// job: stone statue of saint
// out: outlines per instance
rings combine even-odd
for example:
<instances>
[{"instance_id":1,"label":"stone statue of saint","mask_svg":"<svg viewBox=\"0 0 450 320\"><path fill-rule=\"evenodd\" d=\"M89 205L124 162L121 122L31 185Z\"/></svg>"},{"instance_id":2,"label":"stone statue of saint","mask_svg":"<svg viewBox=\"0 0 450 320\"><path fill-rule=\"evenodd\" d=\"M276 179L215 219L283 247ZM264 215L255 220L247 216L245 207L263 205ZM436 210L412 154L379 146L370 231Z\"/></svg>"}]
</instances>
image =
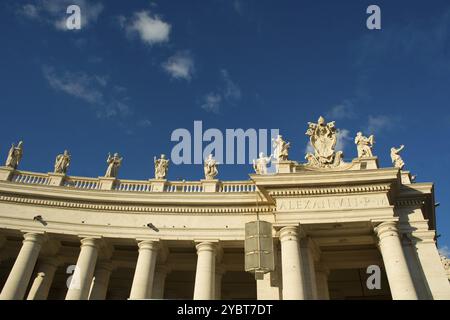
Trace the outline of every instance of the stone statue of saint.
<instances>
[{"instance_id":1,"label":"stone statue of saint","mask_svg":"<svg viewBox=\"0 0 450 320\"><path fill-rule=\"evenodd\" d=\"M159 160L158 158L154 157L155 171L155 179L165 179L167 175L168 171L169 161L170 160L166 159L164 154L162 154Z\"/></svg>"},{"instance_id":2,"label":"stone statue of saint","mask_svg":"<svg viewBox=\"0 0 450 320\"><path fill-rule=\"evenodd\" d=\"M23 143L21 140L16 147L14 143L13 143L9 151L5 166L16 170L22 158L23 154Z\"/></svg>"},{"instance_id":3,"label":"stone statue of saint","mask_svg":"<svg viewBox=\"0 0 450 320\"><path fill-rule=\"evenodd\" d=\"M67 150L65 150L64 153L57 156L55 162L54 169L54 173L61 174L66 174L69 166L70 165L71 157Z\"/></svg>"},{"instance_id":4,"label":"stone statue of saint","mask_svg":"<svg viewBox=\"0 0 450 320\"><path fill-rule=\"evenodd\" d=\"M265 156L263 152L262 151L259 155L259 158L255 160L253 160L253 167L256 173L262 175L268 174L267 173L267 167L270 162L271 162L272 156L266 157Z\"/></svg>"},{"instance_id":5,"label":"stone statue of saint","mask_svg":"<svg viewBox=\"0 0 450 320\"><path fill-rule=\"evenodd\" d=\"M108 166L105 176L105 177L110 178L116 178L118 174L118 170L122 164L123 158L119 157L119 155L120 154L116 153L112 157L110 153L108 156L107 162Z\"/></svg>"},{"instance_id":6,"label":"stone statue of saint","mask_svg":"<svg viewBox=\"0 0 450 320\"><path fill-rule=\"evenodd\" d=\"M315 152L314 154L308 153L305 158L309 161L307 165L322 168L332 168L340 166L342 162L343 153L340 151L336 153L335 148L337 141L337 134L338 132L335 126L335 121L327 123L321 115L317 123L308 122L308 129L306 133L310 138L310 143Z\"/></svg>"},{"instance_id":7,"label":"stone statue of saint","mask_svg":"<svg viewBox=\"0 0 450 320\"><path fill-rule=\"evenodd\" d=\"M392 148L391 149L391 157L394 167L401 169L405 166L405 164L401 156L400 157L400 152L404 149L404 145L401 145L398 149L394 147Z\"/></svg>"},{"instance_id":8,"label":"stone statue of saint","mask_svg":"<svg viewBox=\"0 0 450 320\"><path fill-rule=\"evenodd\" d=\"M288 160L290 145L290 143L286 142L281 135L278 135L276 139L272 139L273 143L274 153L274 159L280 161L284 161Z\"/></svg>"},{"instance_id":9,"label":"stone statue of saint","mask_svg":"<svg viewBox=\"0 0 450 320\"><path fill-rule=\"evenodd\" d=\"M218 171L217 166L218 164L216 160L214 159L213 158L212 154L210 154L206 160L205 158L204 167L205 179L208 180L212 180L218 175Z\"/></svg>"},{"instance_id":10,"label":"stone statue of saint","mask_svg":"<svg viewBox=\"0 0 450 320\"><path fill-rule=\"evenodd\" d=\"M358 158L371 157L373 157L372 148L375 142L374 140L374 136L372 135L367 138L367 137L363 136L362 132L358 132L356 137L355 138L355 143L357 146Z\"/></svg>"}]
</instances>

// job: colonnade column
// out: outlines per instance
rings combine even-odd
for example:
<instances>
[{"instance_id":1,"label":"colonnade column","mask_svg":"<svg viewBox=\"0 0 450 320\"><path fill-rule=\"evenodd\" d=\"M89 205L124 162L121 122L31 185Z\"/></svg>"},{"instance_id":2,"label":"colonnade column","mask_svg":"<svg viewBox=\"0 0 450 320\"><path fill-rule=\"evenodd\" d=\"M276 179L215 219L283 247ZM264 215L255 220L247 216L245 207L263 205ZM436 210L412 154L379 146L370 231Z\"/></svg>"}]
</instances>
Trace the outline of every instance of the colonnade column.
<instances>
[{"instance_id":1,"label":"colonnade column","mask_svg":"<svg viewBox=\"0 0 450 320\"><path fill-rule=\"evenodd\" d=\"M206 242L201 242L196 245L197 253L198 256L197 261L195 282L194 293L194 300L213 300L215 295L215 269L216 251L217 247L216 243L208 241L204 241Z\"/></svg>"},{"instance_id":2,"label":"colonnade column","mask_svg":"<svg viewBox=\"0 0 450 320\"><path fill-rule=\"evenodd\" d=\"M283 294L283 300L301 300L305 299L304 281L302 271L302 267L300 255L300 244L299 246L300 231L298 226L288 226L280 229L280 235L282 263L282 272Z\"/></svg>"},{"instance_id":3,"label":"colonnade column","mask_svg":"<svg viewBox=\"0 0 450 320\"><path fill-rule=\"evenodd\" d=\"M377 226L375 230L379 240L378 244L381 252L391 292L392 298L395 300L417 300L417 295L408 267L408 266L403 252L396 221L386 221Z\"/></svg>"},{"instance_id":4,"label":"colonnade column","mask_svg":"<svg viewBox=\"0 0 450 320\"><path fill-rule=\"evenodd\" d=\"M97 238L85 238L81 240L81 248L74 274L73 274L71 283L66 295L66 300L87 300L88 298L97 259L101 240Z\"/></svg>"},{"instance_id":5,"label":"colonnade column","mask_svg":"<svg viewBox=\"0 0 450 320\"><path fill-rule=\"evenodd\" d=\"M437 300L450 300L450 285L446 271L442 263L435 241L435 231L425 230L423 231L420 230L413 232L413 236L418 259L427 285L431 294L432 299Z\"/></svg>"},{"instance_id":6,"label":"colonnade column","mask_svg":"<svg viewBox=\"0 0 450 320\"><path fill-rule=\"evenodd\" d=\"M47 257L39 260L37 270L36 276L27 297L27 300L47 300L48 296L54 277L56 271L60 263L57 258L53 257Z\"/></svg>"},{"instance_id":7,"label":"colonnade column","mask_svg":"<svg viewBox=\"0 0 450 320\"><path fill-rule=\"evenodd\" d=\"M328 300L330 299L328 283L329 270L323 267L320 267L316 269L317 292L317 298L320 300Z\"/></svg>"},{"instance_id":8,"label":"colonnade column","mask_svg":"<svg viewBox=\"0 0 450 320\"><path fill-rule=\"evenodd\" d=\"M152 293L154 276L156 261L159 248L159 244L158 241L152 240L146 240L139 242L139 253L135 272L134 276L130 295L130 299L149 299L152 297Z\"/></svg>"},{"instance_id":9,"label":"colonnade column","mask_svg":"<svg viewBox=\"0 0 450 320\"><path fill-rule=\"evenodd\" d=\"M169 271L169 267L162 265L157 265L155 269L155 274L153 287L152 298L155 299L162 299L164 298L164 294L165 284L166 277Z\"/></svg>"},{"instance_id":10,"label":"colonnade column","mask_svg":"<svg viewBox=\"0 0 450 320\"><path fill-rule=\"evenodd\" d=\"M89 300L105 300L106 298L111 274L113 270L113 264L109 261L100 261L97 265L95 269L94 275L89 296Z\"/></svg>"},{"instance_id":11,"label":"colonnade column","mask_svg":"<svg viewBox=\"0 0 450 320\"><path fill-rule=\"evenodd\" d=\"M46 238L44 234L30 233L26 233L24 236L23 244L18 256L11 271L0 295L0 300L20 300L24 298L27 287L31 277L43 243Z\"/></svg>"},{"instance_id":12,"label":"colonnade column","mask_svg":"<svg viewBox=\"0 0 450 320\"><path fill-rule=\"evenodd\" d=\"M222 284L222 278L226 271L224 267L221 264L220 266L216 266L215 275L215 299L217 300L221 300Z\"/></svg>"}]
</instances>

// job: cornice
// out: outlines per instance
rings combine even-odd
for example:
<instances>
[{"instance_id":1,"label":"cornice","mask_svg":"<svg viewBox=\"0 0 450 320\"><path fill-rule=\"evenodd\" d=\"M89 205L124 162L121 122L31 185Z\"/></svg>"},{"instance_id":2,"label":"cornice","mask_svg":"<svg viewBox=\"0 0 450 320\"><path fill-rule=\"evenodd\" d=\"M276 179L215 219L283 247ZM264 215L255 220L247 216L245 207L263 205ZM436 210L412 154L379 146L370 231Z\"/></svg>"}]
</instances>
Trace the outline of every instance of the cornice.
<instances>
[{"instance_id":1,"label":"cornice","mask_svg":"<svg viewBox=\"0 0 450 320\"><path fill-rule=\"evenodd\" d=\"M230 215L235 214L252 214L257 212L264 213L272 213L275 209L270 206L241 206L231 207L227 206L219 207L207 207L203 206L199 207L175 206L155 206L143 205L123 204L119 205L115 204L81 202L70 201L68 200L65 201L46 199L31 198L15 196L0 195L0 202L37 206L84 210L101 211L113 212L132 213L172 214L178 214L182 213L193 214L226 214Z\"/></svg>"},{"instance_id":2,"label":"cornice","mask_svg":"<svg viewBox=\"0 0 450 320\"><path fill-rule=\"evenodd\" d=\"M391 187L390 184L380 184L376 185L365 185L347 186L325 187L318 188L310 187L290 189L286 189L280 190L273 189L268 192L270 196L280 197L301 196L305 196L343 194L356 194L367 193L386 192L390 191Z\"/></svg>"}]
</instances>

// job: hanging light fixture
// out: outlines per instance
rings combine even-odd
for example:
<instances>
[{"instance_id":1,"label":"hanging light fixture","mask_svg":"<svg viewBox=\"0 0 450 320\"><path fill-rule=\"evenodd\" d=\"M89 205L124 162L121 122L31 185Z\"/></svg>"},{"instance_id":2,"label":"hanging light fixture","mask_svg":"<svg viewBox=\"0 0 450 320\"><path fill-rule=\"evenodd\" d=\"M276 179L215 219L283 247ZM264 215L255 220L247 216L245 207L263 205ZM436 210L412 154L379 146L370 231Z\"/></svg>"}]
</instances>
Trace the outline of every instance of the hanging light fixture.
<instances>
[{"instance_id":1,"label":"hanging light fixture","mask_svg":"<svg viewBox=\"0 0 450 320\"><path fill-rule=\"evenodd\" d=\"M274 252L273 248L272 225L270 222L259 220L258 193L258 188L256 187L257 220L255 221L249 222L245 224L245 271L248 272L254 273L256 281L264 278L264 274L274 271Z\"/></svg>"}]
</instances>

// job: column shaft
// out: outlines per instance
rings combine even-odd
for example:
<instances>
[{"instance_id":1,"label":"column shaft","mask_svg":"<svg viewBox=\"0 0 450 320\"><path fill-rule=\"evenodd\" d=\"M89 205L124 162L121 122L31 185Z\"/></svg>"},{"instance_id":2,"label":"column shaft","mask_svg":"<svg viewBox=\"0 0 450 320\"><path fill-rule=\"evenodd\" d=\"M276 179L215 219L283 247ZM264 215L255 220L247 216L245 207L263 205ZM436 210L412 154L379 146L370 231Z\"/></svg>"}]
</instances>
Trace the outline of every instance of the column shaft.
<instances>
[{"instance_id":1,"label":"column shaft","mask_svg":"<svg viewBox=\"0 0 450 320\"><path fill-rule=\"evenodd\" d=\"M27 297L27 300L46 300L48 296L54 277L54 276L59 264L56 258L46 258L38 263L37 273Z\"/></svg>"},{"instance_id":2,"label":"column shaft","mask_svg":"<svg viewBox=\"0 0 450 320\"><path fill-rule=\"evenodd\" d=\"M443 265L437 248L434 239L434 231L430 231L426 232L418 232L417 237L421 237L421 241L417 241L415 245L419 262L425 278L426 284L431 294L432 300L450 300L450 283Z\"/></svg>"},{"instance_id":3,"label":"column shaft","mask_svg":"<svg viewBox=\"0 0 450 320\"><path fill-rule=\"evenodd\" d=\"M197 261L195 284L194 291L194 300L213 300L215 295L215 269L216 251L216 247L215 243L209 242L200 242L196 247L198 256Z\"/></svg>"},{"instance_id":4,"label":"column shaft","mask_svg":"<svg viewBox=\"0 0 450 320\"><path fill-rule=\"evenodd\" d=\"M317 291L318 297L316 297L320 300L329 300L330 298L329 294L328 279L328 271L326 270L320 269L316 271Z\"/></svg>"},{"instance_id":5,"label":"column shaft","mask_svg":"<svg viewBox=\"0 0 450 320\"><path fill-rule=\"evenodd\" d=\"M11 271L0 295L0 300L20 300L24 298L27 287L32 275L42 244L45 239L44 235L40 234L28 233L24 235L24 239L22 247Z\"/></svg>"},{"instance_id":6,"label":"column shaft","mask_svg":"<svg viewBox=\"0 0 450 320\"><path fill-rule=\"evenodd\" d=\"M384 222L375 228L375 230L379 239L379 247L382 255L385 268L391 291L392 298L395 300L416 300L417 296L404 254L396 225L396 222Z\"/></svg>"},{"instance_id":7,"label":"column shaft","mask_svg":"<svg viewBox=\"0 0 450 320\"><path fill-rule=\"evenodd\" d=\"M73 274L71 283L66 295L66 300L87 300L89 296L89 292L91 287L92 280L98 255L100 240L92 238L86 238L81 240L81 248L79 256L77 262L74 274Z\"/></svg>"},{"instance_id":8,"label":"column shaft","mask_svg":"<svg viewBox=\"0 0 450 320\"><path fill-rule=\"evenodd\" d=\"M147 240L139 242L139 254L130 295L130 299L150 299L152 296L153 283L156 260L159 247L157 242L152 240Z\"/></svg>"},{"instance_id":9,"label":"column shaft","mask_svg":"<svg viewBox=\"0 0 450 320\"><path fill-rule=\"evenodd\" d=\"M165 266L161 265L157 265L155 269L155 275L154 279L152 295L152 299L164 299L165 280L168 272L168 268Z\"/></svg>"},{"instance_id":10,"label":"column shaft","mask_svg":"<svg viewBox=\"0 0 450 320\"><path fill-rule=\"evenodd\" d=\"M107 295L108 287L111 274L113 270L113 265L109 262L103 261L98 263L95 269L94 275L91 286L91 290L89 296L89 300L105 300Z\"/></svg>"},{"instance_id":11,"label":"column shaft","mask_svg":"<svg viewBox=\"0 0 450 320\"><path fill-rule=\"evenodd\" d=\"M301 259L300 257L299 234L299 227L295 226L289 226L281 229L280 234L282 265L283 300L302 300L306 298L305 293Z\"/></svg>"}]
</instances>

